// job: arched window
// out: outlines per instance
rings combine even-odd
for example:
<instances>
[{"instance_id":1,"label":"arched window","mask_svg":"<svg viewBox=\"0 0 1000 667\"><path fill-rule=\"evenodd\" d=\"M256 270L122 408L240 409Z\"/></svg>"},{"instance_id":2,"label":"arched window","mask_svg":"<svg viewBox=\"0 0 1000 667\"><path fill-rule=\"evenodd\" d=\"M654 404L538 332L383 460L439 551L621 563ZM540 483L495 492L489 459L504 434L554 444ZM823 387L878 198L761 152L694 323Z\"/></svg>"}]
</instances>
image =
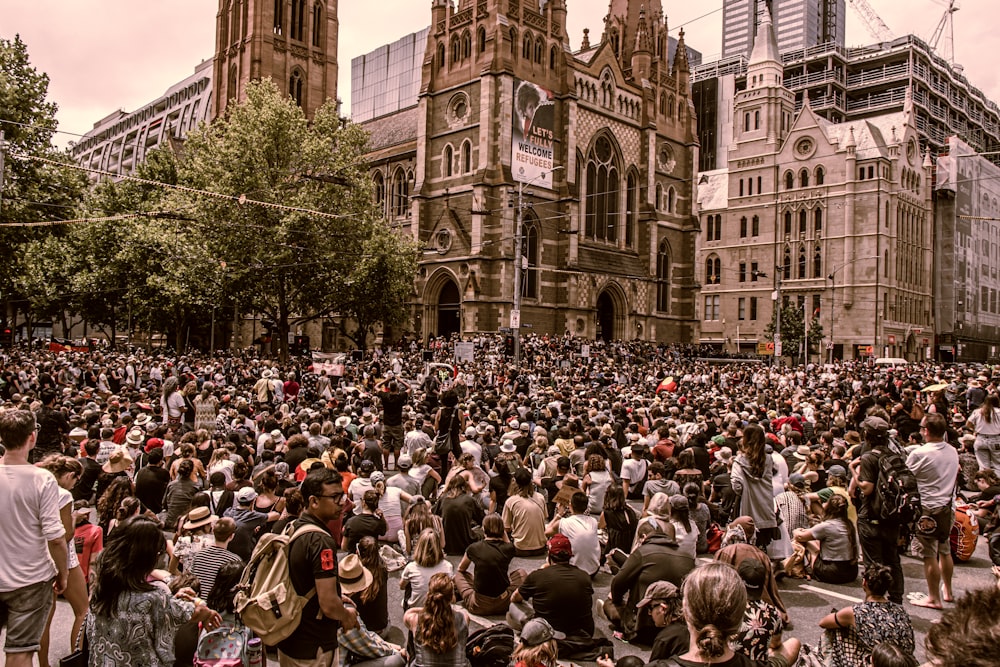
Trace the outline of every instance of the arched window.
<instances>
[{"instance_id":1,"label":"arched window","mask_svg":"<svg viewBox=\"0 0 1000 667\"><path fill-rule=\"evenodd\" d=\"M708 285L714 284L716 285L721 284L721 259L715 255L707 257L706 263L705 284Z\"/></svg>"},{"instance_id":2,"label":"arched window","mask_svg":"<svg viewBox=\"0 0 1000 667\"><path fill-rule=\"evenodd\" d=\"M816 185L823 185L825 178L825 171L822 166L817 166L815 174L815 179Z\"/></svg>"},{"instance_id":3,"label":"arched window","mask_svg":"<svg viewBox=\"0 0 1000 667\"><path fill-rule=\"evenodd\" d=\"M747 112L744 115L744 132L749 132L750 130L750 114L751 113Z\"/></svg>"},{"instance_id":4,"label":"arched window","mask_svg":"<svg viewBox=\"0 0 1000 667\"><path fill-rule=\"evenodd\" d=\"M669 312L670 298L670 259L669 246L665 240L660 245L657 254L657 260L656 275L657 279L656 296L656 309L660 312Z\"/></svg>"},{"instance_id":5,"label":"arched window","mask_svg":"<svg viewBox=\"0 0 1000 667\"><path fill-rule=\"evenodd\" d=\"M472 50L471 34L467 31L465 31L462 36L462 59L468 58L471 56Z\"/></svg>"},{"instance_id":6,"label":"arched window","mask_svg":"<svg viewBox=\"0 0 1000 667\"><path fill-rule=\"evenodd\" d=\"M486 48L486 31L484 27L479 27L477 34L477 44L478 52L481 53L485 52Z\"/></svg>"},{"instance_id":7,"label":"arched window","mask_svg":"<svg viewBox=\"0 0 1000 667\"><path fill-rule=\"evenodd\" d=\"M586 170L586 190L585 235L589 238L613 243L617 241L617 231L619 223L621 177L616 148L607 134L602 134L597 137L588 155Z\"/></svg>"},{"instance_id":8,"label":"arched window","mask_svg":"<svg viewBox=\"0 0 1000 667\"><path fill-rule=\"evenodd\" d=\"M672 186L667 189L667 204L666 208L668 213L674 213L675 203L675 191Z\"/></svg>"},{"instance_id":9,"label":"arched window","mask_svg":"<svg viewBox=\"0 0 1000 667\"><path fill-rule=\"evenodd\" d=\"M799 212L799 232L800 236L805 236L807 229L807 219L808 215L806 210L804 209Z\"/></svg>"},{"instance_id":10,"label":"arched window","mask_svg":"<svg viewBox=\"0 0 1000 667\"><path fill-rule=\"evenodd\" d=\"M471 142L467 140L468 141L463 142L462 149L462 173L470 173L472 170L472 151Z\"/></svg>"},{"instance_id":11,"label":"arched window","mask_svg":"<svg viewBox=\"0 0 1000 667\"><path fill-rule=\"evenodd\" d=\"M785 189L789 190L794 188L794 177L792 171L785 172Z\"/></svg>"},{"instance_id":12,"label":"arched window","mask_svg":"<svg viewBox=\"0 0 1000 667\"><path fill-rule=\"evenodd\" d=\"M791 253L790 248L786 247L784 251L783 261L782 266L782 280L789 280L791 276Z\"/></svg>"},{"instance_id":13,"label":"arched window","mask_svg":"<svg viewBox=\"0 0 1000 667\"><path fill-rule=\"evenodd\" d=\"M229 70L229 75L227 83L227 102L236 99L238 94L238 69L236 64L233 64Z\"/></svg>"},{"instance_id":14,"label":"arched window","mask_svg":"<svg viewBox=\"0 0 1000 667\"><path fill-rule=\"evenodd\" d=\"M221 17L220 34L222 42L225 44L229 44L229 24L232 11L232 4L227 4L223 12ZM235 34L236 28L234 25L233 31Z\"/></svg>"},{"instance_id":15,"label":"arched window","mask_svg":"<svg viewBox=\"0 0 1000 667\"><path fill-rule=\"evenodd\" d=\"M800 187L809 187L809 173L807 169L802 169L800 173Z\"/></svg>"},{"instance_id":16,"label":"arched window","mask_svg":"<svg viewBox=\"0 0 1000 667\"><path fill-rule=\"evenodd\" d=\"M791 233L792 221L792 216L791 212L786 211L784 215L784 235L788 237Z\"/></svg>"},{"instance_id":17,"label":"arched window","mask_svg":"<svg viewBox=\"0 0 1000 667\"><path fill-rule=\"evenodd\" d=\"M823 278L822 269L822 260L821 249L819 245L816 245L814 252L813 263L813 278Z\"/></svg>"},{"instance_id":18,"label":"arched window","mask_svg":"<svg viewBox=\"0 0 1000 667\"><path fill-rule=\"evenodd\" d=\"M549 70L555 70L558 62L558 51L556 46L551 46L549 53Z\"/></svg>"},{"instance_id":19,"label":"arched window","mask_svg":"<svg viewBox=\"0 0 1000 667\"><path fill-rule=\"evenodd\" d=\"M754 129L756 130L760 128L760 112L761 111L757 110L754 113Z\"/></svg>"},{"instance_id":20,"label":"arched window","mask_svg":"<svg viewBox=\"0 0 1000 667\"><path fill-rule=\"evenodd\" d=\"M376 171L374 175L373 180L373 195L374 203L381 217L385 215L385 180L381 172Z\"/></svg>"},{"instance_id":21,"label":"arched window","mask_svg":"<svg viewBox=\"0 0 1000 667\"><path fill-rule=\"evenodd\" d=\"M299 106L303 106L303 79L300 71L296 68L292 73L289 79L289 95Z\"/></svg>"},{"instance_id":22,"label":"arched window","mask_svg":"<svg viewBox=\"0 0 1000 667\"><path fill-rule=\"evenodd\" d=\"M889 251L885 250L883 254L883 277L889 277Z\"/></svg>"},{"instance_id":23,"label":"arched window","mask_svg":"<svg viewBox=\"0 0 1000 667\"><path fill-rule=\"evenodd\" d=\"M450 144L445 147L442 164L442 176L446 177L450 177L453 175L454 151Z\"/></svg>"},{"instance_id":24,"label":"arched window","mask_svg":"<svg viewBox=\"0 0 1000 667\"><path fill-rule=\"evenodd\" d=\"M456 64L460 60L461 50L459 39L457 36L453 36L451 42L451 63L452 65Z\"/></svg>"},{"instance_id":25,"label":"arched window","mask_svg":"<svg viewBox=\"0 0 1000 667\"><path fill-rule=\"evenodd\" d=\"M817 207L814 212L814 231L816 236L819 236L822 230L823 218L823 212L821 207Z\"/></svg>"},{"instance_id":26,"label":"arched window","mask_svg":"<svg viewBox=\"0 0 1000 667\"><path fill-rule=\"evenodd\" d=\"M509 44L510 54L511 58L516 60L517 54L517 32L515 28L511 27L509 31Z\"/></svg>"},{"instance_id":27,"label":"arched window","mask_svg":"<svg viewBox=\"0 0 1000 667\"><path fill-rule=\"evenodd\" d=\"M616 57L620 56L620 43L619 34L617 29L612 29L610 36L610 42L614 53Z\"/></svg>"},{"instance_id":28,"label":"arched window","mask_svg":"<svg viewBox=\"0 0 1000 667\"><path fill-rule=\"evenodd\" d=\"M751 236L759 236L760 230L760 220L758 215L753 215L752 221Z\"/></svg>"},{"instance_id":29,"label":"arched window","mask_svg":"<svg viewBox=\"0 0 1000 667\"><path fill-rule=\"evenodd\" d=\"M532 57L533 45L533 39L531 33L525 33L522 40L522 50L521 57L530 62Z\"/></svg>"},{"instance_id":30,"label":"arched window","mask_svg":"<svg viewBox=\"0 0 1000 667\"><path fill-rule=\"evenodd\" d=\"M409 178L406 172L401 168L396 170L393 176L392 189L392 201L391 212L393 217L399 218L408 216L409 212Z\"/></svg>"},{"instance_id":31,"label":"arched window","mask_svg":"<svg viewBox=\"0 0 1000 667\"><path fill-rule=\"evenodd\" d=\"M437 54L438 66L439 70L444 68L445 64L446 52L445 45L439 42L437 48Z\"/></svg>"},{"instance_id":32,"label":"arched window","mask_svg":"<svg viewBox=\"0 0 1000 667\"><path fill-rule=\"evenodd\" d=\"M291 0L291 7L292 11L291 22L291 38L302 42L304 38L305 12L305 0Z\"/></svg>"},{"instance_id":33,"label":"arched window","mask_svg":"<svg viewBox=\"0 0 1000 667\"><path fill-rule=\"evenodd\" d=\"M535 52L534 59L537 64L542 64L543 60L544 52L544 42L540 36L535 43Z\"/></svg>"},{"instance_id":34,"label":"arched window","mask_svg":"<svg viewBox=\"0 0 1000 667\"><path fill-rule=\"evenodd\" d=\"M661 116L666 116L666 97L665 93L661 93L659 99L658 111Z\"/></svg>"},{"instance_id":35,"label":"arched window","mask_svg":"<svg viewBox=\"0 0 1000 667\"><path fill-rule=\"evenodd\" d=\"M315 2L313 7L312 36L312 45L315 47L320 47L322 43L322 16L323 8L321 2Z\"/></svg>"},{"instance_id":36,"label":"arched window","mask_svg":"<svg viewBox=\"0 0 1000 667\"><path fill-rule=\"evenodd\" d=\"M670 120L673 118L675 111L675 105L676 107L675 99L673 95L668 95L667 112L667 116Z\"/></svg>"},{"instance_id":37,"label":"arched window","mask_svg":"<svg viewBox=\"0 0 1000 667\"><path fill-rule=\"evenodd\" d=\"M539 264L540 256L539 229L535 220L526 223L524 234L522 252L527 261L527 266L522 284L522 296L531 299L537 299L539 295Z\"/></svg>"},{"instance_id":38,"label":"arched window","mask_svg":"<svg viewBox=\"0 0 1000 667\"><path fill-rule=\"evenodd\" d=\"M807 270L806 254L805 247L801 246L799 250L798 267L798 273L797 277L800 279L804 279L807 277L806 268Z\"/></svg>"},{"instance_id":39,"label":"arched window","mask_svg":"<svg viewBox=\"0 0 1000 667\"><path fill-rule=\"evenodd\" d=\"M631 247L635 245L635 233L638 214L638 192L637 179L635 174L631 172L627 175L626 186L626 210L625 233L625 242L626 246Z\"/></svg>"},{"instance_id":40,"label":"arched window","mask_svg":"<svg viewBox=\"0 0 1000 667\"><path fill-rule=\"evenodd\" d=\"M284 24L283 20L284 16L284 0L274 0L273 34L282 35L284 30Z\"/></svg>"},{"instance_id":41,"label":"arched window","mask_svg":"<svg viewBox=\"0 0 1000 667\"><path fill-rule=\"evenodd\" d=\"M657 183L655 190L655 201L654 205L657 210L662 210L663 206L663 189L661 184Z\"/></svg>"}]
</instances>

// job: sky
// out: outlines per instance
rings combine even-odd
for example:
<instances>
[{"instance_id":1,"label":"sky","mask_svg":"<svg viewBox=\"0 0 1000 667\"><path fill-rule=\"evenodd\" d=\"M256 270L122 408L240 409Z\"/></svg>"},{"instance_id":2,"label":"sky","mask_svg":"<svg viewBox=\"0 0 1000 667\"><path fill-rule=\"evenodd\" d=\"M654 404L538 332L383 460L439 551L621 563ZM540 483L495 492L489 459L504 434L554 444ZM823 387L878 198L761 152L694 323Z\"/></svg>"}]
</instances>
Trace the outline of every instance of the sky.
<instances>
[{"instance_id":1,"label":"sky","mask_svg":"<svg viewBox=\"0 0 1000 667\"><path fill-rule=\"evenodd\" d=\"M11 40L17 32L26 44L33 65L50 76L49 99L59 105L57 144L66 145L93 127L94 123L119 108L130 112L157 98L173 84L190 75L198 63L213 56L217 0L30 0L0 0L0 37ZM431 0L384 0L371 4L357 0L340 0L339 91L346 112L350 110L350 59L429 25ZM964 66L968 80L995 101L1000 101L1000 72L988 54L1000 52L1000 37L988 9L997 0L963 0L954 16L955 60ZM702 52L706 63L721 55L722 0L683 1L661 0L672 34L683 25L688 45ZM929 41L947 5L946 0L867 0L896 36L912 33ZM591 43L599 41L609 0L567 0L570 43L574 50L580 46L584 27L590 29ZM846 46L858 46L875 42L854 11L848 8Z\"/></svg>"}]
</instances>

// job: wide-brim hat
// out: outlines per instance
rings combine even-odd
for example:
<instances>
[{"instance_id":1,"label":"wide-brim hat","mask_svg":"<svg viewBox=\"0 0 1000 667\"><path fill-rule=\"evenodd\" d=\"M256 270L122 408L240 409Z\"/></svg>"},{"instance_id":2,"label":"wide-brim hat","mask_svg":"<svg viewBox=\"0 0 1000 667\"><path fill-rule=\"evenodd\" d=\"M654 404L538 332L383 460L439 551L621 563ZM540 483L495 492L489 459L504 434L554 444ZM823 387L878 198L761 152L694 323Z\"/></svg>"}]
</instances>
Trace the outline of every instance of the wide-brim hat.
<instances>
[{"instance_id":1,"label":"wide-brim hat","mask_svg":"<svg viewBox=\"0 0 1000 667\"><path fill-rule=\"evenodd\" d=\"M132 429L126 437L126 442L131 445L138 446L142 444L144 437L144 433L142 429Z\"/></svg>"},{"instance_id":2,"label":"wide-brim hat","mask_svg":"<svg viewBox=\"0 0 1000 667\"><path fill-rule=\"evenodd\" d=\"M184 530L193 530L213 523L218 520L218 516L212 515L208 507L203 506L195 508L188 513L187 518L183 526Z\"/></svg>"},{"instance_id":3,"label":"wide-brim hat","mask_svg":"<svg viewBox=\"0 0 1000 667\"><path fill-rule=\"evenodd\" d=\"M127 470L133 465L133 459L127 449L119 444L114 450L107 461L102 465L102 470L109 474L116 474Z\"/></svg>"},{"instance_id":4,"label":"wide-brim hat","mask_svg":"<svg viewBox=\"0 0 1000 667\"><path fill-rule=\"evenodd\" d=\"M360 592L370 587L373 582L373 575L361 562L359 557L355 554L349 554L340 561L338 568L338 575L341 591L347 595Z\"/></svg>"},{"instance_id":5,"label":"wide-brim hat","mask_svg":"<svg viewBox=\"0 0 1000 667\"><path fill-rule=\"evenodd\" d=\"M135 423L138 426L144 426L151 421L151 415L143 413L136 418Z\"/></svg>"}]
</instances>

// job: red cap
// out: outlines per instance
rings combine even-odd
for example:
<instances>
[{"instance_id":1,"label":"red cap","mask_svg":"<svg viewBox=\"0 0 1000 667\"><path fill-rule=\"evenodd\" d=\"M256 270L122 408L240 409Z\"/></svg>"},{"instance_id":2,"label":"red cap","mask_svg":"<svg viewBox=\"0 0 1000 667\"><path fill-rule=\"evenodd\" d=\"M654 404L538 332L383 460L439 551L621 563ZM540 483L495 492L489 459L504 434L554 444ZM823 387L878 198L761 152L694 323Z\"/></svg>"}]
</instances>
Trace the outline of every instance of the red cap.
<instances>
[{"instance_id":1,"label":"red cap","mask_svg":"<svg viewBox=\"0 0 1000 667\"><path fill-rule=\"evenodd\" d=\"M572 546L568 537L562 534L556 534L548 540L547 544L549 556L558 557L571 558L573 554Z\"/></svg>"},{"instance_id":2,"label":"red cap","mask_svg":"<svg viewBox=\"0 0 1000 667\"><path fill-rule=\"evenodd\" d=\"M147 441L144 449L146 453L150 453L153 449L160 448L164 447L164 441L159 438L152 438Z\"/></svg>"}]
</instances>

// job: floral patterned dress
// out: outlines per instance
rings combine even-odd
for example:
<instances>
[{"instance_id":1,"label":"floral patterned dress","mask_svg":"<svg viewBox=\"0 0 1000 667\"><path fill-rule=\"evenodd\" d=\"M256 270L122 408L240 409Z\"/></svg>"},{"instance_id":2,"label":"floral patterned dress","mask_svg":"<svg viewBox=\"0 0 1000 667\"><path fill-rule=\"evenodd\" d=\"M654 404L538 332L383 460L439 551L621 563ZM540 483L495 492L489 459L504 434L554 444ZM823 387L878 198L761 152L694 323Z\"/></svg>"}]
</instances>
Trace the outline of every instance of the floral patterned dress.
<instances>
[{"instance_id":1,"label":"floral patterned dress","mask_svg":"<svg viewBox=\"0 0 1000 667\"><path fill-rule=\"evenodd\" d=\"M854 627L830 629L826 630L822 638L820 651L826 665L830 667L864 667L875 646L884 641L892 642L905 652L912 654L915 649L914 633L910 617L902 606L889 602L874 602L866 601L853 606L855 621Z\"/></svg>"},{"instance_id":2,"label":"floral patterned dress","mask_svg":"<svg viewBox=\"0 0 1000 667\"><path fill-rule=\"evenodd\" d=\"M89 667L170 667L175 663L174 638L179 627L189 621L194 611L193 603L173 597L163 582L152 582L153 588L148 591L123 593L118 601L117 614L112 618L89 613L86 619L85 627L89 648Z\"/></svg>"}]
</instances>

